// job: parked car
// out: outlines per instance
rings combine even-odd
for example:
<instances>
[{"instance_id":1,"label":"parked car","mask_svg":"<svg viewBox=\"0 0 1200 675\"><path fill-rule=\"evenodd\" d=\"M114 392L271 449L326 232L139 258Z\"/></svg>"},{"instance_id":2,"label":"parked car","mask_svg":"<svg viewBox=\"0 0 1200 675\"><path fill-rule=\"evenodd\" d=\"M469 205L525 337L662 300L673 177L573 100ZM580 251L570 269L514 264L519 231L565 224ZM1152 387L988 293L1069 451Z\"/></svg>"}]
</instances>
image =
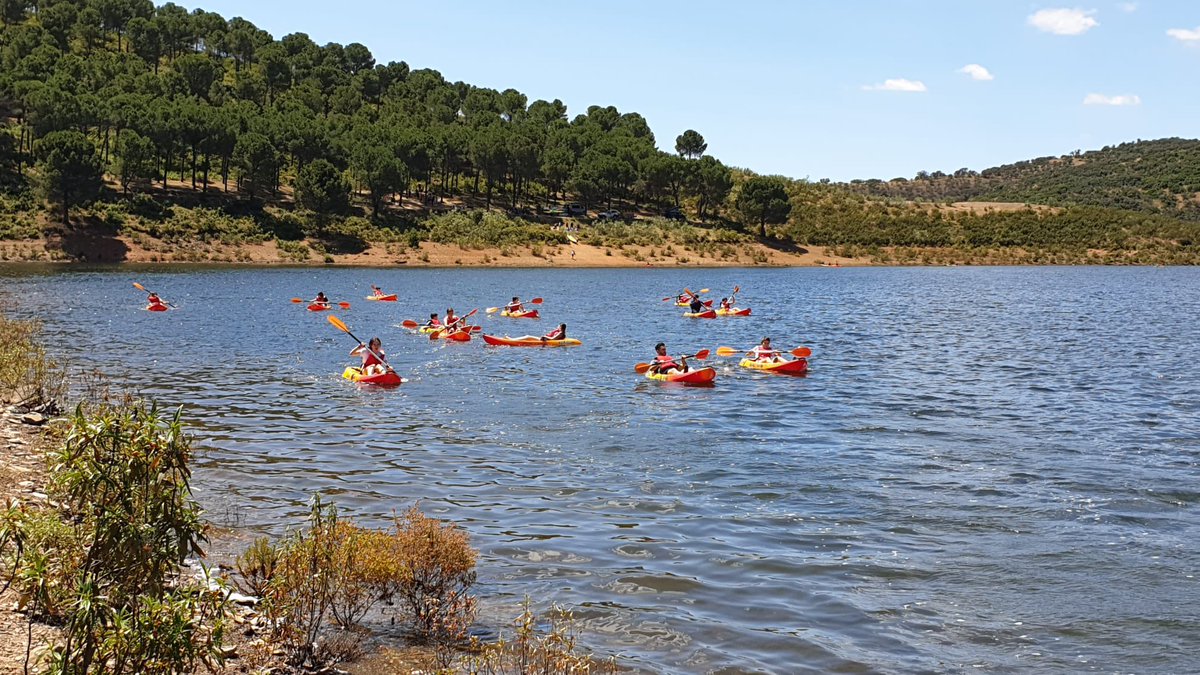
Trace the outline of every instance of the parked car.
<instances>
[{"instance_id":1,"label":"parked car","mask_svg":"<svg viewBox=\"0 0 1200 675\"><path fill-rule=\"evenodd\" d=\"M663 213L663 217L672 220L686 221L686 218L681 209L677 207L672 207L667 209Z\"/></svg>"},{"instance_id":2,"label":"parked car","mask_svg":"<svg viewBox=\"0 0 1200 675\"><path fill-rule=\"evenodd\" d=\"M565 213L569 216L586 216L586 209L583 205L576 203L570 203L565 208Z\"/></svg>"},{"instance_id":3,"label":"parked car","mask_svg":"<svg viewBox=\"0 0 1200 675\"><path fill-rule=\"evenodd\" d=\"M610 209L602 212L597 215L597 220L602 221L615 221L622 220L622 215L619 211Z\"/></svg>"}]
</instances>

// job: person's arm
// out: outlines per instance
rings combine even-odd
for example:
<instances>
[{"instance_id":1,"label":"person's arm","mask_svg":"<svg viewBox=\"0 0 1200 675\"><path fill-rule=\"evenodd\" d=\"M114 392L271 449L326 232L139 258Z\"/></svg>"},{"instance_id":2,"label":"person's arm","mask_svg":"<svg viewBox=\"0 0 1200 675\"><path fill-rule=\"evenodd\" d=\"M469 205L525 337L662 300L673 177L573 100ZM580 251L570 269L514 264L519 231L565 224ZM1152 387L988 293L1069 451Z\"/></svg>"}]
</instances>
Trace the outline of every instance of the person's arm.
<instances>
[{"instance_id":1,"label":"person's arm","mask_svg":"<svg viewBox=\"0 0 1200 675\"><path fill-rule=\"evenodd\" d=\"M357 356L361 355L366 348L366 345L360 343L359 345L352 349L349 355L352 356Z\"/></svg>"}]
</instances>

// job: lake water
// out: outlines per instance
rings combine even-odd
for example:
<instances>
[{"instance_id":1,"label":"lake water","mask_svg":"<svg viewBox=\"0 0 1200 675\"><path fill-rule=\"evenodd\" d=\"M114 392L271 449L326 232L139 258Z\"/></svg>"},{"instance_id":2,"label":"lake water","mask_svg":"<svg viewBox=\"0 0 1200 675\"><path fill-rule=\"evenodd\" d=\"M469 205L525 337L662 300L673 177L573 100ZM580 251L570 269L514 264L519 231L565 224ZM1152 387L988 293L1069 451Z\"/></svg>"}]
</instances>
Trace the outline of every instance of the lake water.
<instances>
[{"instance_id":1,"label":"lake water","mask_svg":"<svg viewBox=\"0 0 1200 675\"><path fill-rule=\"evenodd\" d=\"M1200 364L1200 269L1072 268L488 270L0 267L9 316L43 318L55 349L171 406L181 405L202 450L195 476L197 494L217 522L277 534L301 517L314 490L333 496L343 512L376 526L412 503L465 526L481 552L479 593L486 599L484 624L504 623L525 594L543 611L555 602L574 609L587 644L636 670L652 672L1200 672ZM732 359L714 359L720 374L713 389L662 386L631 372L662 339L673 353L752 345L768 334L778 347L811 346L811 373L802 379L745 371ZM432 342L394 326L406 318L499 305L513 295L545 297L541 322L480 317L488 333L542 333L562 320L585 345L574 349L530 350ZM353 307L338 313L359 337L380 335L392 363L410 382L395 391L361 388L338 378L354 341L287 299L320 291ZM737 284L754 316L697 322L659 299L685 287L710 287L718 298ZM135 280L179 305L178 312L146 313ZM413 302L371 303L362 300L372 282Z\"/></svg>"}]
</instances>

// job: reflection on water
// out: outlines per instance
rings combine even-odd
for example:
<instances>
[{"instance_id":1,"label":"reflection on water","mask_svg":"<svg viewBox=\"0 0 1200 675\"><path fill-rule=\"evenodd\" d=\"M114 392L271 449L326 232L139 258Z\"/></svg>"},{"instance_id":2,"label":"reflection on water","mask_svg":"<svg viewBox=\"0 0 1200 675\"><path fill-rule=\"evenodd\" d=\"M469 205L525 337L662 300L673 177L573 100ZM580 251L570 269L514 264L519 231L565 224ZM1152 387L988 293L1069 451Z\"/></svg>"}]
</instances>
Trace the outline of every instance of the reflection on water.
<instances>
[{"instance_id":1,"label":"reflection on water","mask_svg":"<svg viewBox=\"0 0 1200 675\"><path fill-rule=\"evenodd\" d=\"M1200 435L1200 371L1193 353L1199 341L1200 273L1190 269L882 269L574 271L148 268L101 269L0 268L5 289L21 303L10 313L43 317L56 347L171 405L182 405L203 450L196 476L198 495L216 518L275 534L301 515L312 491L333 495L343 510L372 525L419 499L426 510L465 524L482 553L480 589L497 623L528 593L540 608L556 602L576 608L588 643L643 671L775 672L996 670L1193 672L1199 669L1197 567ZM394 326L433 312L495 305L514 294L546 297L542 322L482 317L488 332L524 334L564 320L585 346L542 351L431 342ZM803 379L737 369L735 359L717 359L717 387L696 389L658 385L631 372L660 339L675 353L752 345L768 334L780 347L812 346L812 373ZM391 361L411 382L393 391L360 388L337 378L354 342L286 299L319 291L353 303L341 316L359 336L380 335ZM753 317L710 321L684 320L660 298L683 287L733 288ZM135 279L180 305L179 312L142 312ZM372 283L423 303L413 306L358 301Z\"/></svg>"}]
</instances>

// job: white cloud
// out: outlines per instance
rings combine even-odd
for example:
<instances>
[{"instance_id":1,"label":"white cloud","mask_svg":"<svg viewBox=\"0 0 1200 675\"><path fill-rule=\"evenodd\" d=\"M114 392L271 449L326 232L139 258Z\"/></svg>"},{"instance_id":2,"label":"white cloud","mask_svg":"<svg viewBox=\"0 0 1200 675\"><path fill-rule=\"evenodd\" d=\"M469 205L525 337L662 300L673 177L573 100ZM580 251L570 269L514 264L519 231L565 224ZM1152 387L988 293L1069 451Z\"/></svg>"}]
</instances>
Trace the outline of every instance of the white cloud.
<instances>
[{"instance_id":1,"label":"white cloud","mask_svg":"<svg viewBox=\"0 0 1200 675\"><path fill-rule=\"evenodd\" d=\"M995 78L984 66L977 64L969 64L956 71L968 75L973 79L979 81L989 81Z\"/></svg>"},{"instance_id":2,"label":"white cloud","mask_svg":"<svg viewBox=\"0 0 1200 675\"><path fill-rule=\"evenodd\" d=\"M1128 106L1136 106L1141 104L1141 100L1139 96L1135 95L1120 95L1110 96L1094 93L1090 93L1083 100L1084 105Z\"/></svg>"},{"instance_id":3,"label":"white cloud","mask_svg":"<svg viewBox=\"0 0 1200 675\"><path fill-rule=\"evenodd\" d=\"M1138 4L1135 2L1123 2L1118 4L1118 7L1123 11L1129 13L1135 12L1138 8Z\"/></svg>"},{"instance_id":4,"label":"white cloud","mask_svg":"<svg viewBox=\"0 0 1200 675\"><path fill-rule=\"evenodd\" d=\"M1200 42L1200 27L1193 30L1183 29L1170 29L1166 32L1169 36L1184 42Z\"/></svg>"},{"instance_id":5,"label":"white cloud","mask_svg":"<svg viewBox=\"0 0 1200 675\"><path fill-rule=\"evenodd\" d=\"M1058 35L1077 35L1082 34L1099 25L1098 21L1091 16L1096 12L1079 9L1056 8L1040 10L1028 17L1028 23L1038 29Z\"/></svg>"},{"instance_id":6,"label":"white cloud","mask_svg":"<svg viewBox=\"0 0 1200 675\"><path fill-rule=\"evenodd\" d=\"M886 91L909 92L926 92L927 88L924 82L900 78L894 79L886 79L883 84L869 85L864 85L863 89L869 91Z\"/></svg>"}]
</instances>

